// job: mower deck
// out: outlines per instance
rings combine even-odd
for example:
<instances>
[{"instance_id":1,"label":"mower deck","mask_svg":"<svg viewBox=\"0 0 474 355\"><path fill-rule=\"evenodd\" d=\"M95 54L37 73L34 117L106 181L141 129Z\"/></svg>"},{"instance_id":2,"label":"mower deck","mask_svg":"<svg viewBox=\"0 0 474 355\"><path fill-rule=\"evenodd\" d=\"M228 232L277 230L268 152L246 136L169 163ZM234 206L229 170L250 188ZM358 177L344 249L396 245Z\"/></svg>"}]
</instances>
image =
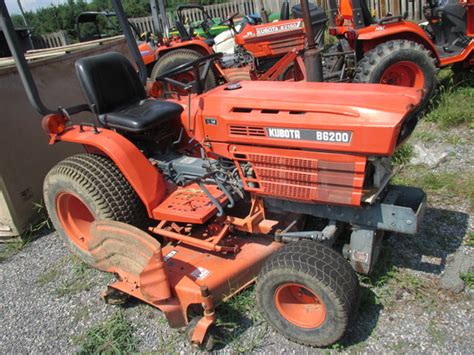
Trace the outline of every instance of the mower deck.
<instances>
[{"instance_id":1,"label":"mower deck","mask_svg":"<svg viewBox=\"0 0 474 355\"><path fill-rule=\"evenodd\" d=\"M96 263L96 267L103 271L114 272L119 280L108 286L148 303L164 312L171 327L182 327L188 324L188 308L192 305L198 305L204 308L204 314L196 329L201 328L200 334L204 337L207 329L215 320L214 307L249 285L254 281L265 259L283 245L265 237L246 237L230 236L223 242L238 246L238 253L205 252L201 249L179 243L174 245L170 243L161 249L159 243L148 234L130 225L112 221L97 221L91 226L92 238L90 244ZM138 265L130 261L137 260L137 256L149 260ZM194 339L199 343L203 339ZM134 248L127 249L127 245Z\"/></svg>"}]
</instances>

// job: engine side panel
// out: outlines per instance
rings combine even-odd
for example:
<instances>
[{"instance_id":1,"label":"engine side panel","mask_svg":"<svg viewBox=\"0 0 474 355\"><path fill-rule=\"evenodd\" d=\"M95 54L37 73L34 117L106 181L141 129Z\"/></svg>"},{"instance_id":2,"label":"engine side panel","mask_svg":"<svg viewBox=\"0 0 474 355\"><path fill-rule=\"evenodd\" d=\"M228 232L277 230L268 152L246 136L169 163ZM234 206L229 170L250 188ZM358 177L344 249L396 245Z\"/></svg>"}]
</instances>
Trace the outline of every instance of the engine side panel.
<instances>
[{"instance_id":1,"label":"engine side panel","mask_svg":"<svg viewBox=\"0 0 474 355\"><path fill-rule=\"evenodd\" d=\"M303 19L296 19L294 20L280 21L277 23L273 23L251 26L253 25L247 24L240 33L235 36L235 42L242 46L256 58L280 55L285 54L292 50L299 51L304 49L304 45L305 37L303 23Z\"/></svg>"}]
</instances>

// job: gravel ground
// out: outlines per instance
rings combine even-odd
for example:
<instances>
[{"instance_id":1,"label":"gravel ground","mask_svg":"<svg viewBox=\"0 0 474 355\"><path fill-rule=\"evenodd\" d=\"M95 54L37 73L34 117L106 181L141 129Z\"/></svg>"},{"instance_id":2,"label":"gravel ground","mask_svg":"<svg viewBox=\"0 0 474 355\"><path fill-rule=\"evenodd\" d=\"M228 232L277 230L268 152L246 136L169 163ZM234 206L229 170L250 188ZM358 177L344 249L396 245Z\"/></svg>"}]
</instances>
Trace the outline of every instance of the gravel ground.
<instances>
[{"instance_id":1,"label":"gravel ground","mask_svg":"<svg viewBox=\"0 0 474 355\"><path fill-rule=\"evenodd\" d=\"M470 203L465 198L453 197L448 188L430 196L430 203L420 233L416 236L389 235L385 241L383 253L375 277L361 279L363 290L359 315L345 337L329 350L347 352L410 352L472 353L474 346L474 335L473 291L468 289L458 294L439 288L439 280L455 252L462 252L468 257L474 257L474 248L466 245L463 241L467 233L474 231L474 221ZM169 329L163 316L159 311L138 302L132 302L125 307L105 305L98 296L111 277L85 267L67 252L55 234L51 233L33 242L0 264L0 327L0 353L31 353L73 352L79 350L78 337L92 326L108 318L121 309L131 324L141 352L173 353L188 352L192 350L185 341L182 333ZM238 302L225 307L225 312L233 312L238 322L227 330L217 351L236 352L306 353L328 351L308 348L292 343L273 331L250 304L237 306ZM450 133L458 137L448 158L436 168L435 172L454 171L472 173L474 152L472 141L472 131L460 129ZM424 123L419 129L443 134ZM438 138L431 142L422 142L428 147L439 144ZM251 301L253 292L247 292L247 296Z\"/></svg>"}]
</instances>

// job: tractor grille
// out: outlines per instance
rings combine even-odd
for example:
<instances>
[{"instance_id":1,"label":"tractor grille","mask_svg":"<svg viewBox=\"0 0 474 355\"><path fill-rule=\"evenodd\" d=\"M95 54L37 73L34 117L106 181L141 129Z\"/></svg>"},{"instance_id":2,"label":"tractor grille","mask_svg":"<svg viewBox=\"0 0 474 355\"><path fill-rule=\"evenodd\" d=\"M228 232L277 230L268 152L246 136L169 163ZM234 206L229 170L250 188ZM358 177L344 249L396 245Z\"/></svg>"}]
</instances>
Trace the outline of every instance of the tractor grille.
<instances>
[{"instance_id":1,"label":"tractor grille","mask_svg":"<svg viewBox=\"0 0 474 355\"><path fill-rule=\"evenodd\" d=\"M262 137L266 136L264 128L260 127L244 126L236 125L232 125L230 126L229 127L229 133L232 135L254 136Z\"/></svg>"},{"instance_id":2,"label":"tractor grille","mask_svg":"<svg viewBox=\"0 0 474 355\"><path fill-rule=\"evenodd\" d=\"M308 152L299 155L312 155L312 158L301 158L278 155L279 151L287 155L291 154L298 155L298 151L292 151L277 149L273 149L271 154L264 154L246 153L242 151L237 151L235 156L242 163L251 165L255 176L244 179L247 184L262 194L292 200L323 202L342 204L360 204L365 170L365 161L358 162L354 161L342 162L328 160L333 155L325 153Z\"/></svg>"}]
</instances>

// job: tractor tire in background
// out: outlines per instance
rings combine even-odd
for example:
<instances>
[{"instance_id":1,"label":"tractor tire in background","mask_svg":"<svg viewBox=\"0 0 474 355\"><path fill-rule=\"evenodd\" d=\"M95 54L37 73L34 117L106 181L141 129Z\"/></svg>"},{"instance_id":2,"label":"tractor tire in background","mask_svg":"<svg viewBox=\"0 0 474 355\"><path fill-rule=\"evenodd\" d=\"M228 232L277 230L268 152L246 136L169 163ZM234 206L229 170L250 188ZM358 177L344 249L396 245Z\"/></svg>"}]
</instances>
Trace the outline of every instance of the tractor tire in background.
<instances>
[{"instance_id":1,"label":"tractor tire in background","mask_svg":"<svg viewBox=\"0 0 474 355\"><path fill-rule=\"evenodd\" d=\"M358 279L350 264L339 254L332 249L314 241L298 241L287 244L267 259L257 279L256 296L258 305L267 320L276 330L289 339L301 344L320 347L330 345L336 342L343 336L356 310L358 302Z\"/></svg>"},{"instance_id":2,"label":"tractor tire in background","mask_svg":"<svg viewBox=\"0 0 474 355\"><path fill-rule=\"evenodd\" d=\"M234 83L242 81L247 81L251 80L250 71L251 70L247 67L241 67L237 68L231 68L225 69L225 73L226 79L229 83Z\"/></svg>"},{"instance_id":3,"label":"tractor tire in background","mask_svg":"<svg viewBox=\"0 0 474 355\"><path fill-rule=\"evenodd\" d=\"M176 49L166 53L157 60L151 73L151 79L154 81L156 77L180 65L191 62L204 56L195 50L187 49ZM205 91L215 88L218 84L216 76L212 68L211 68L205 83ZM183 82L189 82L194 80L194 76L191 71L188 73L179 74L172 78ZM174 91L177 91L181 94L185 95L188 94L180 89L173 88Z\"/></svg>"},{"instance_id":4,"label":"tractor tire in background","mask_svg":"<svg viewBox=\"0 0 474 355\"><path fill-rule=\"evenodd\" d=\"M357 65L353 82L362 83L382 83L384 84L418 88L424 90L421 108L425 107L435 92L437 84L436 74L437 70L436 65L436 59L432 57L430 51L420 44L407 40L393 40L380 44L366 53Z\"/></svg>"},{"instance_id":5,"label":"tractor tire in background","mask_svg":"<svg viewBox=\"0 0 474 355\"><path fill-rule=\"evenodd\" d=\"M89 265L94 266L94 261L88 249L87 243L90 237L90 225L95 220L114 220L130 224L140 228L146 228L148 217L144 205L126 179L114 163L106 157L93 154L80 154L68 158L58 163L47 175L44 182L44 200L51 220L59 236L64 242L70 251Z\"/></svg>"}]
</instances>

